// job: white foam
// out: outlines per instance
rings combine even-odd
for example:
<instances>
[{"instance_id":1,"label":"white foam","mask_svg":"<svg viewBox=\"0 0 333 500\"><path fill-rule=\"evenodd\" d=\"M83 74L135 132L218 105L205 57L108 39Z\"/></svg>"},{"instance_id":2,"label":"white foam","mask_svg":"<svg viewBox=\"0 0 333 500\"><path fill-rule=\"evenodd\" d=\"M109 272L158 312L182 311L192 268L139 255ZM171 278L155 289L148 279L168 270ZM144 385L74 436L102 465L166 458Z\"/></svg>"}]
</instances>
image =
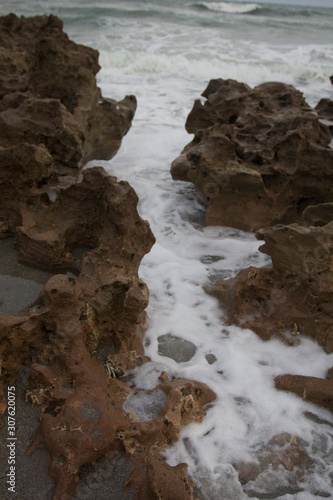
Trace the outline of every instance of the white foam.
<instances>
[{"instance_id":1,"label":"white foam","mask_svg":"<svg viewBox=\"0 0 333 500\"><path fill-rule=\"evenodd\" d=\"M220 2L202 2L201 4L209 10L216 12L231 14L244 14L252 12L261 8L261 6L255 3L242 3Z\"/></svg>"},{"instance_id":2,"label":"white foam","mask_svg":"<svg viewBox=\"0 0 333 500\"><path fill-rule=\"evenodd\" d=\"M142 390L133 392L129 394L123 405L125 411L130 414L131 420L136 421L151 421L155 419L163 408L165 404L167 399L165 393L159 389L154 389L156 390L148 391Z\"/></svg>"},{"instance_id":3,"label":"white foam","mask_svg":"<svg viewBox=\"0 0 333 500\"><path fill-rule=\"evenodd\" d=\"M326 410L315 407L292 394L275 391L274 377L287 373L325 377L327 369L333 365L333 355L327 355L315 342L302 337L298 346L291 348L276 340L264 343L251 331L224 325L221 318L223 314L216 300L203 292L203 286L216 276L233 277L240 269L250 265L270 266L269 258L257 251L260 244L252 234L228 228L203 226L205 203L192 185L171 180L169 170L171 162L190 138L184 131L184 121L193 101L205 87L196 80L190 81L182 77L159 78L147 79L145 87L133 74L133 81L139 89L139 107L132 127L116 157L106 165L110 172L128 180L135 188L140 198L139 209L142 216L149 220L157 241L152 250L142 261L139 274L148 284L150 291L150 303L148 309L150 326L145 338L146 353L153 361L133 371L134 383L138 389L151 389L159 383L158 376L166 370L170 377L177 376L198 380L207 384L216 392L217 398L201 424L191 424L182 430L179 442L164 452L171 466L183 461L189 463L189 472L197 479L199 487L207 493L207 500L220 497L222 491L229 491L223 498L232 500L246 498L231 464L238 460L253 459L254 450L268 442L276 433L287 432L298 437L314 464L312 472L301 487L306 490L308 499L313 498L320 478L322 491L330 492L329 463L325 449L320 443L326 440L326 450L333 444L330 435L333 418ZM196 347L195 355L188 362L177 363L172 359L158 354L158 337L169 334L192 342ZM257 489L267 487L273 482L279 487L288 480L283 473L274 478L267 473L258 478ZM110 96L126 90L123 86L103 80L105 94L107 89ZM306 415L310 412L323 420L322 424L315 423ZM213 353L217 360L210 365L205 357Z\"/></svg>"},{"instance_id":4,"label":"white foam","mask_svg":"<svg viewBox=\"0 0 333 500\"><path fill-rule=\"evenodd\" d=\"M274 378L279 374L290 373L323 377L333 361L315 342L303 337L299 346L291 348L276 340L264 343L251 331L232 326L225 326L221 320L222 312L215 299L203 293L203 287L214 276L233 277L240 269L250 265L270 266L269 258L257 251L260 244L252 234L228 228L203 226L205 204L192 185L170 180L169 168L172 161L189 138L183 129L186 113L185 104L190 108L194 98L199 95L198 82L182 80L182 86L176 78L159 78L140 88L139 108L133 126L116 157L106 165L110 172L130 181L140 197L139 209L142 216L149 220L157 241L152 250L142 261L139 274L148 284L150 291L150 303L148 309L150 326L145 338L147 354L153 361L136 369L133 373L136 388L151 389L159 383L158 377L165 369L170 377L177 376L198 380L210 386L218 396L201 424L191 424L182 431L179 442L165 451L171 466L183 461L189 463L189 469L207 495L206 499L219 498L224 487L226 499L245 498L231 463L241 459L253 459L253 450L267 442L278 432L288 432L300 438L314 463L314 470L320 471L323 491L330 491L329 467L325 463L325 453L317 446L313 448L315 442L321 442L331 429L324 423L318 426L306 416L304 412L311 412L326 421L333 423L332 416L326 411L304 402L292 394L275 391ZM192 342L197 347L194 356L187 362L177 363L172 359L158 354L158 336L170 334ZM318 476L313 472L310 483L303 485L311 499ZM217 360L210 365L205 357L213 353ZM272 478L261 477L262 484L269 484ZM220 464L221 470L216 470L216 464ZM281 473L280 481L286 480Z\"/></svg>"},{"instance_id":5,"label":"white foam","mask_svg":"<svg viewBox=\"0 0 333 500\"><path fill-rule=\"evenodd\" d=\"M147 28L151 41L148 51L145 46L144 34L133 48L129 42L127 48L102 49L100 60L103 68L99 77L103 81L120 81L132 84L133 93L138 84L150 90L153 82L161 78L170 78L170 88L174 87L177 79L176 93L181 87L191 85L192 91L202 83L197 95L201 93L209 78L230 78L254 85L267 81L281 81L295 86L305 93L310 104L316 104L319 96L333 97L333 91L330 86L329 79L333 57L333 46L327 44L319 46L312 44L297 46L292 45L277 46L258 40L254 42L246 42L241 39L236 42L233 37L223 39L220 33L210 37L206 32L202 37L202 44L192 44L191 28L185 27L182 34L173 33L161 41L160 36L155 29ZM183 45L182 52L175 52L173 46Z\"/></svg>"}]
</instances>

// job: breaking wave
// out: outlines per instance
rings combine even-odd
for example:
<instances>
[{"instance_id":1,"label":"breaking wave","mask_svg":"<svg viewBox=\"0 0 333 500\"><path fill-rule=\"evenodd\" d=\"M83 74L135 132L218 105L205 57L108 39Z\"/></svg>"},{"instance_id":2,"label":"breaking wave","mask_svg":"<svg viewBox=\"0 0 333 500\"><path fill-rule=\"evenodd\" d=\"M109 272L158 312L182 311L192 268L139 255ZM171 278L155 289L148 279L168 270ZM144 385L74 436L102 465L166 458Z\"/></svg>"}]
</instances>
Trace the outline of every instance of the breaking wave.
<instances>
[{"instance_id":1,"label":"breaking wave","mask_svg":"<svg viewBox=\"0 0 333 500\"><path fill-rule=\"evenodd\" d=\"M253 12L260 9L260 5L253 3L242 3L220 2L202 2L200 3L193 4L193 6L207 9L216 12L231 14L245 14Z\"/></svg>"}]
</instances>

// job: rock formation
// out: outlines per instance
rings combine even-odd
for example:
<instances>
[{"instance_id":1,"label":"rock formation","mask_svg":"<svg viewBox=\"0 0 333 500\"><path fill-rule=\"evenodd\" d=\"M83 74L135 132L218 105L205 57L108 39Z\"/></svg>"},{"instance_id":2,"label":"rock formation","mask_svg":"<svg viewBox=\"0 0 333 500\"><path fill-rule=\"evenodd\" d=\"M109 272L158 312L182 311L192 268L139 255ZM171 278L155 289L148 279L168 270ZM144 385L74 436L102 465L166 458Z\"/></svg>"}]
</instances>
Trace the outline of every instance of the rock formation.
<instances>
[{"instance_id":1,"label":"rock formation","mask_svg":"<svg viewBox=\"0 0 333 500\"><path fill-rule=\"evenodd\" d=\"M195 136L172 165L171 172L174 179L192 182L208 201L206 225L223 225L257 232L257 238L265 241L259 250L271 256L273 268L265 269L250 268L242 270L236 277L206 287L206 291L219 299L226 321L253 330L265 341L275 335L291 345L297 344L299 334L311 336L329 353L333 352L332 265L333 243L333 151L331 146L333 126L332 100L322 99L313 110L308 106L301 93L292 87L281 83L265 83L252 89L247 85L231 80L211 80L202 96L207 99L204 104L197 99L187 119L186 130ZM308 400L332 410L332 381L312 378L286 375L276 379L276 388L293 391Z\"/></svg>"},{"instance_id":2,"label":"rock formation","mask_svg":"<svg viewBox=\"0 0 333 500\"><path fill-rule=\"evenodd\" d=\"M231 80L216 79L211 81L202 95L206 100L203 106L200 100L196 101L186 123L186 130L195 136L172 165L171 172L174 179L192 182L208 201L206 216L206 225L222 225L252 231L277 224L286 224L303 221L302 216L306 207L333 201L332 169L333 151L329 147L331 136L329 127L318 120L318 116L306 103L301 93L291 86L280 83L265 83L252 89L247 85Z\"/></svg>"},{"instance_id":3,"label":"rock formation","mask_svg":"<svg viewBox=\"0 0 333 500\"><path fill-rule=\"evenodd\" d=\"M0 19L0 72L0 238L15 238L19 260L27 265L47 269L53 273L37 298L33 298L27 308L14 315L0 313L0 411L6 422L7 386L17 387L17 403L20 412L31 416L16 422L21 436L19 454L29 438L28 458L21 458L20 473L22 479L28 463L41 448L49 452L48 491L42 498L69 499L76 495L82 468L101 459L107 467L109 457L126 455L131 464L126 480L128 485L127 498L192 499L192 483L187 480L185 463L173 468L166 464L160 451L177 439L180 429L189 422L202 420L205 405L216 397L205 385L185 380L171 380L163 373L157 390L165 396L157 414L140 421L135 411L125 411L127 398L133 391L124 375L145 360L142 342L147 316L148 288L138 275L140 261L154 243L154 237L147 222L137 214L137 196L127 182L119 182L99 167L84 170L79 178L81 167L90 159L109 159L116 153L134 115L136 100L132 95L119 102L102 98L94 77L99 68L97 51L72 43L63 32L61 21L52 15L25 19L10 15ZM37 428L36 414L30 412L31 404L40 408L40 424L34 436L29 435L30 427ZM21 485L20 498L25 498L26 492ZM0 459L7 450L2 446Z\"/></svg>"},{"instance_id":4,"label":"rock formation","mask_svg":"<svg viewBox=\"0 0 333 500\"><path fill-rule=\"evenodd\" d=\"M303 398L305 400L328 409L333 413L333 367L328 372L326 380L316 377L311 377L295 375L283 375L275 378L275 385L277 389L292 392Z\"/></svg>"},{"instance_id":5,"label":"rock formation","mask_svg":"<svg viewBox=\"0 0 333 500\"><path fill-rule=\"evenodd\" d=\"M63 22L54 16L37 16L26 23L12 14L1 18L0 30L1 54L0 64L1 80L0 84L1 112L1 147L13 146L22 142L44 144L54 158L54 173L71 174L91 159L109 159L117 152L123 136L129 129L136 107L136 98L130 95L120 102L103 98L96 84L95 74L100 70L97 51L71 42L62 30ZM42 114L43 121L39 120Z\"/></svg>"},{"instance_id":6,"label":"rock formation","mask_svg":"<svg viewBox=\"0 0 333 500\"><path fill-rule=\"evenodd\" d=\"M228 321L253 330L266 341L273 336L279 336L292 343L300 333L314 338L323 346L328 353L333 352L332 265L333 241L333 221L324 227L308 228L295 224L263 229L257 233L258 238L264 240L264 245L259 249L271 257L273 267L260 269L252 267L239 272L236 277L223 281L219 281L206 289L220 300Z\"/></svg>"},{"instance_id":7,"label":"rock formation","mask_svg":"<svg viewBox=\"0 0 333 500\"><path fill-rule=\"evenodd\" d=\"M323 99L321 99L316 106L315 109L320 119L324 121L322 122L329 127L332 137L333 135L333 101L327 98Z\"/></svg>"}]
</instances>

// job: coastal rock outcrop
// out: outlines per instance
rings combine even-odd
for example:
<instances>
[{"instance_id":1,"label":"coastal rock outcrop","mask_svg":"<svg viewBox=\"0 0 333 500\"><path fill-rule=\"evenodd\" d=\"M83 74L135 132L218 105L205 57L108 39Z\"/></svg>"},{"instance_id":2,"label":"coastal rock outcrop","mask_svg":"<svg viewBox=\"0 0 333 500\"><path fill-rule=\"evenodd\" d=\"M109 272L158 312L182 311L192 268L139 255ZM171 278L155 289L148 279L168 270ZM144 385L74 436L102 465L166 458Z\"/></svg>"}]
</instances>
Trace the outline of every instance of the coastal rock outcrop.
<instances>
[{"instance_id":1,"label":"coastal rock outcrop","mask_svg":"<svg viewBox=\"0 0 333 500\"><path fill-rule=\"evenodd\" d=\"M62 21L54 16L38 16L28 19L18 18L13 14L0 18L0 99L0 158L1 162L0 235L11 234L21 224L22 216L20 212L29 192L29 199L38 192L49 193L56 184L68 182L69 177L76 179L81 168L91 159L110 159L119 149L122 138L129 130L136 108L136 97L128 96L119 102L104 98L96 84L95 76L99 69L98 52L90 48L74 44L62 30ZM20 198L21 204L16 203L16 198Z\"/></svg>"},{"instance_id":2,"label":"coastal rock outcrop","mask_svg":"<svg viewBox=\"0 0 333 500\"><path fill-rule=\"evenodd\" d=\"M333 135L333 102L331 99L325 98L319 101L315 108L319 118L322 120L324 124L328 126L331 132L332 137Z\"/></svg>"},{"instance_id":3,"label":"coastal rock outcrop","mask_svg":"<svg viewBox=\"0 0 333 500\"><path fill-rule=\"evenodd\" d=\"M206 100L204 104L196 100L186 122L186 130L195 136L172 165L171 172L173 179L192 182L208 201L205 224L229 226L249 231L255 231L267 226L303 222L303 212L309 206L333 201L332 167L333 151L330 147L331 133L329 127L319 119L317 113L307 105L301 93L289 85L273 82L262 84L252 89L248 85L231 80L216 79L211 81L202 95Z\"/></svg>"},{"instance_id":4,"label":"coastal rock outcrop","mask_svg":"<svg viewBox=\"0 0 333 500\"><path fill-rule=\"evenodd\" d=\"M186 464L170 467L159 452L177 439L180 429L191 421L202 421L205 405L214 399L214 393L202 384L182 379L169 380L163 372L157 389L164 396L158 412L143 419L134 411L127 411L126 400L134 391L127 382L126 373L145 361L142 341L147 322L148 288L138 275L139 263L155 242L148 223L137 212L137 196L128 183L110 176L99 166L82 171L83 164L92 159L109 159L116 153L134 115L136 100L132 95L119 102L102 98L95 79L98 68L98 52L75 44L62 31L62 22L54 16L40 16L28 19L10 15L0 19L0 239L15 238L18 260L25 265L47 269L51 274L38 296L32 298L28 306L16 314L0 313L0 415L7 420L7 386L16 394L18 432L21 437L16 449L20 468L20 481L15 492L25 499L30 476L29 461L35 460L34 471L42 470L46 459L37 454L41 449L49 456L48 478L34 478L32 487L44 498L73 499L80 485L80 472L95 461L107 469L113 456L128 457L123 469L124 483L121 487L127 498L192 499L192 482L187 479ZM0 452L1 465L7 448L1 443ZM99 494L95 486L89 494Z\"/></svg>"},{"instance_id":5,"label":"coastal rock outcrop","mask_svg":"<svg viewBox=\"0 0 333 500\"><path fill-rule=\"evenodd\" d=\"M204 104L196 100L186 122L186 130L195 136L171 165L171 172L173 179L192 182L208 202L205 220L207 225L223 225L256 232L256 237L265 243L258 249L271 257L273 267L260 269L253 267L240 271L234 278L220 281L206 287L206 291L218 299L224 312L225 321L254 330L264 341L276 336L291 345L297 344L300 333L312 337L329 353L333 352L332 265L333 243L333 151L332 146L333 115L332 100L323 98L314 109L310 108L299 91L289 85L273 82L265 83L251 89L248 85L231 80L212 79L202 95L206 100ZM331 381L286 375L277 379L276 387L294 392L313 402L331 409Z\"/></svg>"},{"instance_id":6,"label":"coastal rock outcrop","mask_svg":"<svg viewBox=\"0 0 333 500\"><path fill-rule=\"evenodd\" d=\"M110 159L119 149L122 137L128 132L136 107L136 100L134 96L128 96L119 102L101 97L101 90L97 87L95 75L100 70L97 50L73 43L62 30L63 22L55 16L37 16L26 20L11 14L0 19L0 79L0 145L2 149L24 143L45 145L54 160L53 170L48 175L76 175L78 170L90 159Z\"/></svg>"},{"instance_id":7,"label":"coastal rock outcrop","mask_svg":"<svg viewBox=\"0 0 333 500\"><path fill-rule=\"evenodd\" d=\"M225 313L227 321L255 331L262 339L267 340L276 335L292 344L300 333L316 339L328 353L333 352L332 265L333 241L333 221L325 226L308 228L293 224L286 226L267 228L257 232L257 237L265 242L259 249L270 256L273 264L272 268L260 268L251 267L241 271L233 278L223 281L219 281L207 288L208 292L218 298Z\"/></svg>"}]
</instances>

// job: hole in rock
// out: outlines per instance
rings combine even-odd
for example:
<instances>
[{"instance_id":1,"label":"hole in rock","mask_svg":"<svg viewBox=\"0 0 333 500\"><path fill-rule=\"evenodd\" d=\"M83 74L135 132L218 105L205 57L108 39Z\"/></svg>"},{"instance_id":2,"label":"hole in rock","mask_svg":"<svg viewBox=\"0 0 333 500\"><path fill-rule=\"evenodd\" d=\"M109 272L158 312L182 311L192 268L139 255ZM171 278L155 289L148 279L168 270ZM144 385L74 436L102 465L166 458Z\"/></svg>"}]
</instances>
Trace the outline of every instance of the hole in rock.
<instances>
[{"instance_id":1,"label":"hole in rock","mask_svg":"<svg viewBox=\"0 0 333 500\"><path fill-rule=\"evenodd\" d=\"M44 410L44 414L48 414L52 416L52 417L56 417L57 413L58 412L54 412L56 411L50 408L46 408L46 410Z\"/></svg>"},{"instance_id":2,"label":"hole in rock","mask_svg":"<svg viewBox=\"0 0 333 500\"><path fill-rule=\"evenodd\" d=\"M57 191L55 186L50 186L52 187L48 187L46 194L49 200L49 202L54 203L56 201L57 195Z\"/></svg>"},{"instance_id":3,"label":"hole in rock","mask_svg":"<svg viewBox=\"0 0 333 500\"><path fill-rule=\"evenodd\" d=\"M14 238L8 238L10 239L0 240L0 312L7 314L17 314L36 300L44 285L54 274L42 270L33 268L19 262L17 257L17 253ZM37 314L37 311L30 311Z\"/></svg>"},{"instance_id":4,"label":"hole in rock","mask_svg":"<svg viewBox=\"0 0 333 500\"><path fill-rule=\"evenodd\" d=\"M306 207L313 205L316 205L321 203L321 200L320 200L313 198L301 198L296 202L297 212L298 214L302 214Z\"/></svg>"},{"instance_id":5,"label":"hole in rock","mask_svg":"<svg viewBox=\"0 0 333 500\"><path fill-rule=\"evenodd\" d=\"M40 304L37 304L29 308L29 312L32 314L39 314L43 312L44 308L44 306Z\"/></svg>"}]
</instances>

